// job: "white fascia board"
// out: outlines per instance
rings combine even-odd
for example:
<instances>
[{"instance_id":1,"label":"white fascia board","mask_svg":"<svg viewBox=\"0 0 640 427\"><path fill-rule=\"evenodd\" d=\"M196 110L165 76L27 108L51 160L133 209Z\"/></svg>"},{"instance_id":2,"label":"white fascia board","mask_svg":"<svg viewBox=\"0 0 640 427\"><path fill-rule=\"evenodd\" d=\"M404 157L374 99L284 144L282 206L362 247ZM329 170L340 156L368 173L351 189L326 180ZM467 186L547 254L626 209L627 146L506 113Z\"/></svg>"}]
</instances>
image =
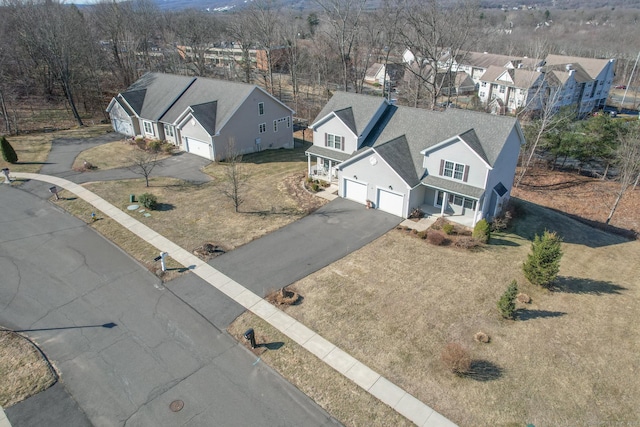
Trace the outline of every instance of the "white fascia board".
<instances>
[{"instance_id":1,"label":"white fascia board","mask_svg":"<svg viewBox=\"0 0 640 427\"><path fill-rule=\"evenodd\" d=\"M355 137L359 144L359 137L351 130L347 124L342 121L333 111L315 123L308 127L314 130L319 126L326 123L332 119L334 118L340 121L346 128L353 137Z\"/></svg>"}]
</instances>

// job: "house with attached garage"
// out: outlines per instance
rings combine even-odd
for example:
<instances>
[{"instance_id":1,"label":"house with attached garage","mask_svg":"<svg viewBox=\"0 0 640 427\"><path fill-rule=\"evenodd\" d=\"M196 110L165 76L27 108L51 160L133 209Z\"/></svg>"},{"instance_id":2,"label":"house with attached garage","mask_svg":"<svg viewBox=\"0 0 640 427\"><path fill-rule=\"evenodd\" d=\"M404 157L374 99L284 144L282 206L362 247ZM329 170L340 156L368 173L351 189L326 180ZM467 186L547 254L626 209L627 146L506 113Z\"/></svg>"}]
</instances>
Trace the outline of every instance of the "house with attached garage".
<instances>
[{"instance_id":1,"label":"house with attached garage","mask_svg":"<svg viewBox=\"0 0 640 427\"><path fill-rule=\"evenodd\" d=\"M293 148L292 110L261 88L253 85L206 78L181 76L159 73L147 73L123 92L112 99L107 109L115 131L130 136L141 135L146 138L164 140L177 146L183 150L213 160L221 160L225 158L230 147L239 155L268 149Z\"/></svg>"},{"instance_id":2,"label":"house with attached garage","mask_svg":"<svg viewBox=\"0 0 640 427\"><path fill-rule=\"evenodd\" d=\"M309 175L338 183L339 196L406 218L417 208L428 214L446 216L453 221L470 226L483 218L490 220L501 212L509 198L520 148L525 141L520 125L516 118L451 108L441 112L393 105L383 98L339 92L331 99L312 124L314 144L307 150Z\"/></svg>"}]
</instances>

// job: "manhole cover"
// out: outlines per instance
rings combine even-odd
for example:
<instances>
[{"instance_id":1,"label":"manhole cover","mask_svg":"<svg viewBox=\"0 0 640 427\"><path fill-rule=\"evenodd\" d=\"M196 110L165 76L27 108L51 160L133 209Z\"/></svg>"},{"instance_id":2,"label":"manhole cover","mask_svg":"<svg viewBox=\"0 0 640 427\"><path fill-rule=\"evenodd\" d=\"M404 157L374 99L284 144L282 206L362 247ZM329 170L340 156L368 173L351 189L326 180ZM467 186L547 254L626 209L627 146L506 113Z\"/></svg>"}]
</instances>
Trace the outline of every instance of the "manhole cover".
<instances>
[{"instance_id":1,"label":"manhole cover","mask_svg":"<svg viewBox=\"0 0 640 427\"><path fill-rule=\"evenodd\" d=\"M172 402L171 401L170 407L171 411L176 412L180 411L184 406L184 402L181 400L176 400Z\"/></svg>"}]
</instances>

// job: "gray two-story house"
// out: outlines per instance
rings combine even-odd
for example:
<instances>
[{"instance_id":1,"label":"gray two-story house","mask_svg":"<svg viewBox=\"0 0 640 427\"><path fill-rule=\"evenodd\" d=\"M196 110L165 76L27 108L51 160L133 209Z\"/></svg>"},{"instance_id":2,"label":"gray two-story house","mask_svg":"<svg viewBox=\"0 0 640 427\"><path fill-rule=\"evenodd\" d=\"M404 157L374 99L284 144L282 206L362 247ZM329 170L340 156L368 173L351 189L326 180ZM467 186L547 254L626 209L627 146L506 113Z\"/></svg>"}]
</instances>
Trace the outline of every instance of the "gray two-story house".
<instances>
[{"instance_id":1,"label":"gray two-story house","mask_svg":"<svg viewBox=\"0 0 640 427\"><path fill-rule=\"evenodd\" d=\"M292 110L258 86L200 77L189 77L158 73L147 73L126 90L113 98L107 109L115 131L131 136L140 135L146 138L165 140L188 152L213 160L223 160L227 155L227 150L232 149L237 154L250 153L266 149L293 148Z\"/></svg>"},{"instance_id":2,"label":"gray two-story house","mask_svg":"<svg viewBox=\"0 0 640 427\"><path fill-rule=\"evenodd\" d=\"M500 213L510 195L520 147L525 141L518 119L450 108L442 112L393 105L381 98L337 92L312 125L315 144L306 152L309 158L309 174L338 182L339 196L406 218L416 207L428 213L450 216L452 220L468 225L473 225L482 218L490 219Z\"/></svg>"}]
</instances>

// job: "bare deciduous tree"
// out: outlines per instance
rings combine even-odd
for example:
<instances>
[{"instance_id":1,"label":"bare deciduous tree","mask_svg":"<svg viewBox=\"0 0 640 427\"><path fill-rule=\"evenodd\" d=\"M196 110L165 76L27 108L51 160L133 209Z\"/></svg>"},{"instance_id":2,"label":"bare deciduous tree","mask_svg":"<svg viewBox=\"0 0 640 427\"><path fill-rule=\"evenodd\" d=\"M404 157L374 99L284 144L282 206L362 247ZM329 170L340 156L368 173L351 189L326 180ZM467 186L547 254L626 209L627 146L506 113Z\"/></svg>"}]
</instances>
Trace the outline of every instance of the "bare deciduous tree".
<instances>
[{"instance_id":1,"label":"bare deciduous tree","mask_svg":"<svg viewBox=\"0 0 640 427\"><path fill-rule=\"evenodd\" d=\"M416 105L422 88L429 94L429 104L434 109L437 99L441 94L443 84L452 79L448 78L438 78L439 73L451 76L455 64L470 48L474 40L474 31L478 29L478 6L476 2L468 0L459 0L452 4L446 4L441 0L401 0L400 5L403 9L403 17L404 25L400 31L400 37L405 46L413 55L415 62L406 64L406 71L412 75L418 86L416 90Z\"/></svg>"},{"instance_id":2,"label":"bare deciduous tree","mask_svg":"<svg viewBox=\"0 0 640 427\"><path fill-rule=\"evenodd\" d=\"M323 9L324 13L325 27L328 34L333 41L335 47L339 55L342 66L342 71L343 89L348 92L353 62L352 54L356 43L359 32L360 20L366 1L367 0L314 0Z\"/></svg>"},{"instance_id":3,"label":"bare deciduous tree","mask_svg":"<svg viewBox=\"0 0 640 427\"><path fill-rule=\"evenodd\" d=\"M640 126L636 123L630 124L630 128L625 132L620 133L614 161L618 172L617 178L618 184L618 188L615 194L615 199L605 223L609 224L623 196L634 184L640 176Z\"/></svg>"},{"instance_id":4,"label":"bare deciduous tree","mask_svg":"<svg viewBox=\"0 0 640 427\"><path fill-rule=\"evenodd\" d=\"M226 155L224 162L226 181L224 184L222 192L226 196L232 201L236 213L239 212L239 207L244 201L243 195L242 195L248 176L244 171L241 163L242 161L242 155L237 151L234 139L230 139L227 146Z\"/></svg>"},{"instance_id":5,"label":"bare deciduous tree","mask_svg":"<svg viewBox=\"0 0 640 427\"><path fill-rule=\"evenodd\" d=\"M130 159L131 165L127 168L135 173L144 177L145 179L146 187L149 187L149 179L152 172L155 167L160 163L158 159L158 152L150 152L142 150L135 150Z\"/></svg>"}]
</instances>

